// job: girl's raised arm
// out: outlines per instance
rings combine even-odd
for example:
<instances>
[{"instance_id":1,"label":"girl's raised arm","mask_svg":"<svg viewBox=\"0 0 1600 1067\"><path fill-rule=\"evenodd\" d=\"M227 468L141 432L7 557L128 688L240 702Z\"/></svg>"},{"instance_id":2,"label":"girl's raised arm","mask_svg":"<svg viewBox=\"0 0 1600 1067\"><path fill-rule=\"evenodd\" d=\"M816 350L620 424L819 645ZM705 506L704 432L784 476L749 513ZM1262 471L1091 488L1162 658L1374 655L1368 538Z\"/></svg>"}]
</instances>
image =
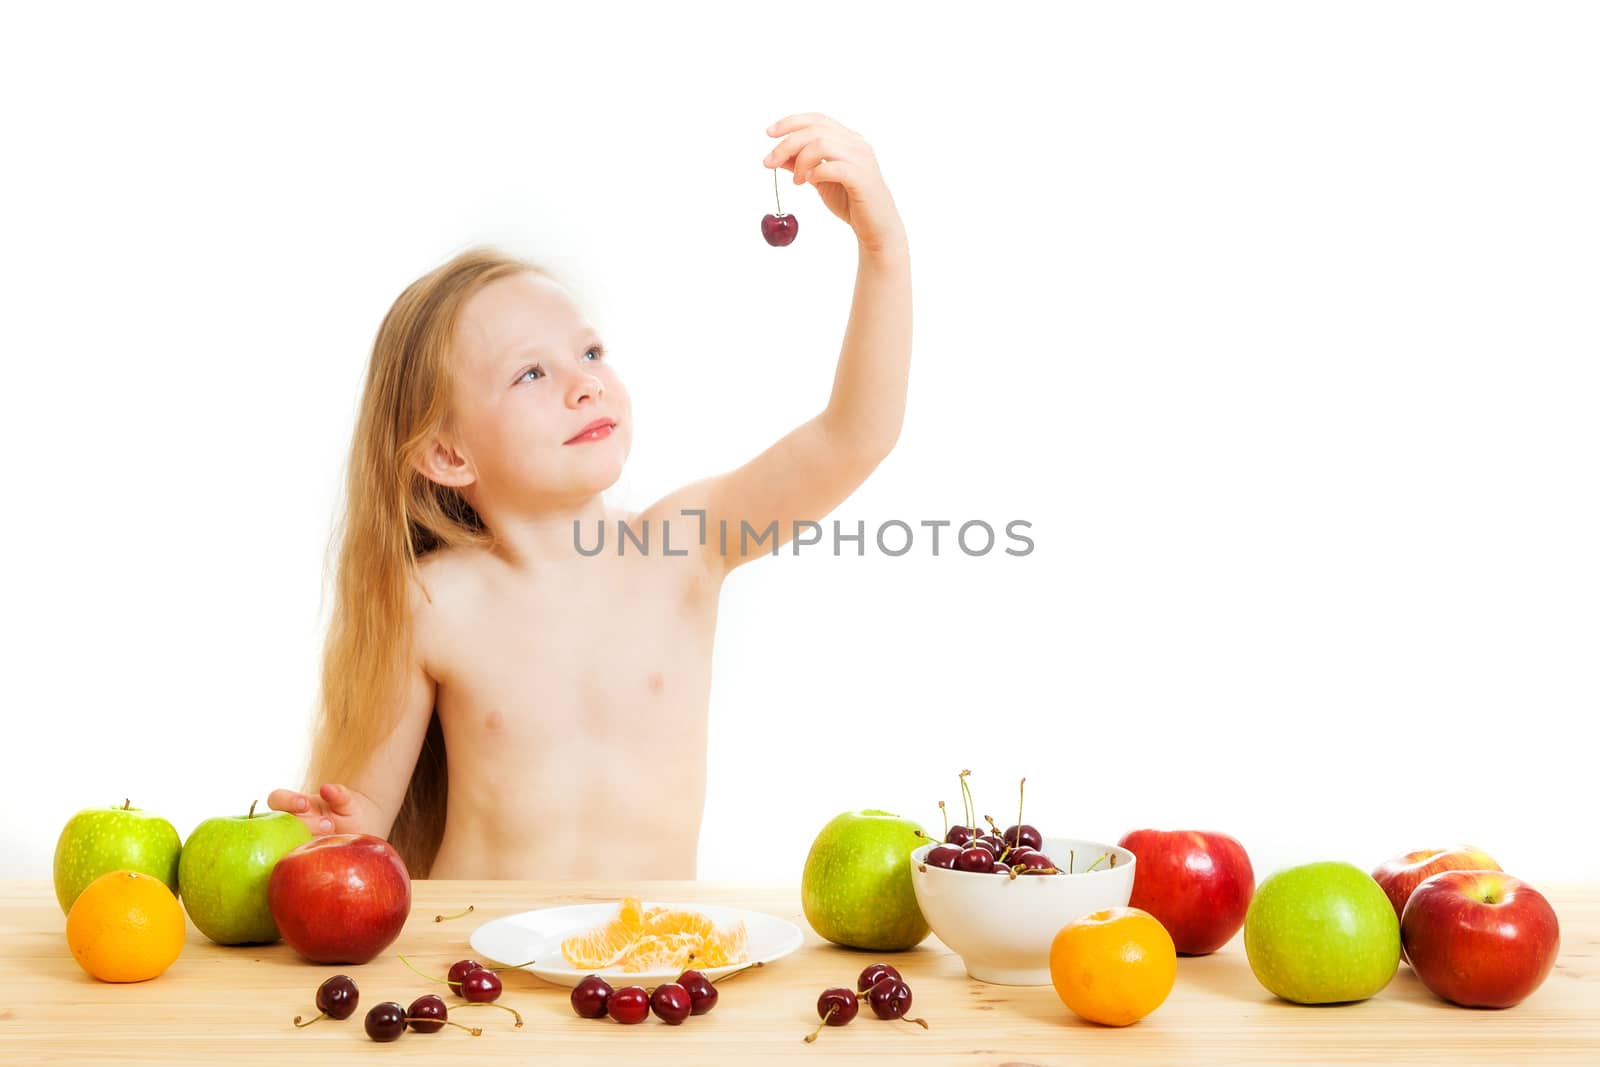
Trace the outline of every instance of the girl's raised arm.
<instances>
[{"instance_id":1,"label":"girl's raised arm","mask_svg":"<svg viewBox=\"0 0 1600 1067\"><path fill-rule=\"evenodd\" d=\"M773 554L794 535L797 522L819 520L847 498L889 453L899 436L905 410L911 348L912 317L909 249L905 231L871 149L860 135L821 114L802 114L783 119L767 131L774 136L787 135L764 162L771 167L792 170L797 178L814 182L825 205L854 229L860 245L854 297L828 407L742 466L675 491L641 513L641 517L693 528L682 512L704 512L700 554L721 574L762 554Z\"/></svg>"}]
</instances>

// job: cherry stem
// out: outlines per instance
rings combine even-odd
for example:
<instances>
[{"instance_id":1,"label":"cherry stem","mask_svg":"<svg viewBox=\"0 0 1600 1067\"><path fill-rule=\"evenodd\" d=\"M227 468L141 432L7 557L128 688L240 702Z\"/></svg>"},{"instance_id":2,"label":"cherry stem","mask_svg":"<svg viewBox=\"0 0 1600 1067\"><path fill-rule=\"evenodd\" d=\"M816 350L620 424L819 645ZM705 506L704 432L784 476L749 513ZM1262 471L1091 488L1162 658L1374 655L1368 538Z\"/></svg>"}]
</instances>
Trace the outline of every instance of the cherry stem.
<instances>
[{"instance_id":1,"label":"cherry stem","mask_svg":"<svg viewBox=\"0 0 1600 1067\"><path fill-rule=\"evenodd\" d=\"M923 1018L909 1018L901 1017L901 1021L919 1025L925 1030L929 1029L928 1023Z\"/></svg>"},{"instance_id":2,"label":"cherry stem","mask_svg":"<svg viewBox=\"0 0 1600 1067\"><path fill-rule=\"evenodd\" d=\"M971 792L966 781L967 776L971 774L970 770L965 769L960 772L958 778L963 795L964 809L964 817L968 820L967 824L971 829L976 830L976 813L975 804L972 800Z\"/></svg>"},{"instance_id":3,"label":"cherry stem","mask_svg":"<svg viewBox=\"0 0 1600 1067\"><path fill-rule=\"evenodd\" d=\"M782 215L781 202L781 197L779 196L778 175L778 170L782 168L776 167L773 168L775 197L778 208L777 213L780 217Z\"/></svg>"},{"instance_id":4,"label":"cherry stem","mask_svg":"<svg viewBox=\"0 0 1600 1067\"><path fill-rule=\"evenodd\" d=\"M1094 870L1101 862L1107 858L1109 854L1102 854L1086 869L1085 873L1088 873Z\"/></svg>"},{"instance_id":5,"label":"cherry stem","mask_svg":"<svg viewBox=\"0 0 1600 1067\"><path fill-rule=\"evenodd\" d=\"M247 818L253 818L254 812L258 802L258 799L253 799L248 813L247 814Z\"/></svg>"},{"instance_id":6,"label":"cherry stem","mask_svg":"<svg viewBox=\"0 0 1600 1067\"><path fill-rule=\"evenodd\" d=\"M302 1022L302 1016L297 1014L294 1018L294 1025L298 1028L303 1028L327 1017L326 1013L319 1013L318 1015L306 1021Z\"/></svg>"},{"instance_id":7,"label":"cherry stem","mask_svg":"<svg viewBox=\"0 0 1600 1067\"><path fill-rule=\"evenodd\" d=\"M1000 838L1004 847L1001 852L996 858L997 862L1004 861L1015 846L1005 841L1004 835L991 816L985 815L984 818L989 824L996 837ZM1020 833L1018 845L1020 845Z\"/></svg>"},{"instance_id":8,"label":"cherry stem","mask_svg":"<svg viewBox=\"0 0 1600 1067\"><path fill-rule=\"evenodd\" d=\"M1075 864L1075 850L1069 848L1069 874L1074 873L1073 869Z\"/></svg>"},{"instance_id":9,"label":"cherry stem","mask_svg":"<svg viewBox=\"0 0 1600 1067\"><path fill-rule=\"evenodd\" d=\"M718 982L742 973L746 971L764 966L764 962L757 961L745 965L727 973L714 980L708 979L714 986Z\"/></svg>"},{"instance_id":10,"label":"cherry stem","mask_svg":"<svg viewBox=\"0 0 1600 1067\"><path fill-rule=\"evenodd\" d=\"M493 968L483 968L483 969L497 972L500 971L514 969L520 969L524 967L532 965L537 960L529 960L522 964L514 965L505 965Z\"/></svg>"},{"instance_id":11,"label":"cherry stem","mask_svg":"<svg viewBox=\"0 0 1600 1067\"><path fill-rule=\"evenodd\" d=\"M941 814L942 821L944 825L944 838L948 838L949 827L948 826L948 819L945 802L941 799L938 804Z\"/></svg>"},{"instance_id":12,"label":"cherry stem","mask_svg":"<svg viewBox=\"0 0 1600 1067\"><path fill-rule=\"evenodd\" d=\"M472 913L475 909L474 905L469 905L465 910L451 915L437 915L433 918L436 923L448 920L460 918Z\"/></svg>"},{"instance_id":13,"label":"cherry stem","mask_svg":"<svg viewBox=\"0 0 1600 1067\"><path fill-rule=\"evenodd\" d=\"M397 954L400 961L416 973L429 980L448 985L450 984L447 978L439 978L426 974L411 964L403 954Z\"/></svg>"},{"instance_id":14,"label":"cherry stem","mask_svg":"<svg viewBox=\"0 0 1600 1067\"><path fill-rule=\"evenodd\" d=\"M406 1017L404 1021L409 1022L441 1022L445 1025L454 1026L467 1032L472 1036L481 1036L482 1032L482 1028L472 1027L468 1027L462 1024L447 1020L440 1020L424 1018L416 1018Z\"/></svg>"},{"instance_id":15,"label":"cherry stem","mask_svg":"<svg viewBox=\"0 0 1600 1067\"><path fill-rule=\"evenodd\" d=\"M469 1002L453 1005L451 1011L466 1007L491 1007L500 1009L511 1013L515 1020L515 1028L521 1028L523 1024L523 1019L519 1012L509 1006L493 1002Z\"/></svg>"},{"instance_id":16,"label":"cherry stem","mask_svg":"<svg viewBox=\"0 0 1600 1067\"><path fill-rule=\"evenodd\" d=\"M830 1004L827 1013L823 1016L816 1029L806 1036L803 1040L807 1043L813 1042L827 1024L828 1020L838 1009L838 1004Z\"/></svg>"}]
</instances>

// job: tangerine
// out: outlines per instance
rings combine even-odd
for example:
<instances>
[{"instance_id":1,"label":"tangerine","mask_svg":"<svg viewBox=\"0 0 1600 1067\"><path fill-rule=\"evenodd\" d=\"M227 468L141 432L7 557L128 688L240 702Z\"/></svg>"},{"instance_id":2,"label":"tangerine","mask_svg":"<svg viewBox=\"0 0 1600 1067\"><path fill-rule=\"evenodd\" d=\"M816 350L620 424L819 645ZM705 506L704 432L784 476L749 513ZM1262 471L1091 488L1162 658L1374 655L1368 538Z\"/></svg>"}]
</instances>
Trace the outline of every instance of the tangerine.
<instances>
[{"instance_id":1,"label":"tangerine","mask_svg":"<svg viewBox=\"0 0 1600 1067\"><path fill-rule=\"evenodd\" d=\"M92 977L109 982L138 982L161 975L180 955L186 934L184 913L175 896L162 880L140 872L123 869L105 873L86 886L71 906L66 921L66 939L75 959Z\"/></svg>"},{"instance_id":2,"label":"tangerine","mask_svg":"<svg viewBox=\"0 0 1600 1067\"><path fill-rule=\"evenodd\" d=\"M727 928L719 928L703 913L660 906L644 909L639 898L624 898L617 917L590 930L565 939L561 945L563 955L575 969L601 969L618 966L627 972L721 966L744 961L748 934L742 920Z\"/></svg>"},{"instance_id":3,"label":"tangerine","mask_svg":"<svg viewBox=\"0 0 1600 1067\"><path fill-rule=\"evenodd\" d=\"M1127 1026L1149 1014L1162 1004L1174 986L1176 974L1176 949L1170 934L1152 914L1134 907L1118 907L1090 913L1064 926L1053 939L1049 956L1052 983L1064 1004L1083 1019L1109 1026Z\"/></svg>"}]
</instances>

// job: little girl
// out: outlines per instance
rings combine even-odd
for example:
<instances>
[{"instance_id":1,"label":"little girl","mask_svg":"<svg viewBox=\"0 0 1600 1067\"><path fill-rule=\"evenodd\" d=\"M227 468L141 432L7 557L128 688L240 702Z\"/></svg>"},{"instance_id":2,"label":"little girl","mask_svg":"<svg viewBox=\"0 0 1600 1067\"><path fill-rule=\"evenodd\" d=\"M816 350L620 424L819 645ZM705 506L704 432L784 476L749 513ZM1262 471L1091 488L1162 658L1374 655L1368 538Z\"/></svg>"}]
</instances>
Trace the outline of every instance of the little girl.
<instances>
[{"instance_id":1,"label":"little girl","mask_svg":"<svg viewBox=\"0 0 1600 1067\"><path fill-rule=\"evenodd\" d=\"M631 402L598 337L563 288L544 269L486 247L466 251L409 285L388 312L375 340L353 442L333 608L322 672L322 697L305 792L274 790L268 804L299 816L315 834L365 832L389 838L416 877L554 879L609 878L693 879L704 800L710 669L720 584L734 567L774 549L772 540L738 537L742 522L788 541L797 522L820 520L865 480L897 441L904 412L911 347L911 284L907 235L869 145L859 134L818 113L785 117L766 131L781 140L764 162L813 184L827 208L851 226L859 243L856 289L827 408L742 466L688 485L635 514L607 507L600 496L620 475L632 438ZM619 556L620 522L633 534Z\"/></svg>"}]
</instances>

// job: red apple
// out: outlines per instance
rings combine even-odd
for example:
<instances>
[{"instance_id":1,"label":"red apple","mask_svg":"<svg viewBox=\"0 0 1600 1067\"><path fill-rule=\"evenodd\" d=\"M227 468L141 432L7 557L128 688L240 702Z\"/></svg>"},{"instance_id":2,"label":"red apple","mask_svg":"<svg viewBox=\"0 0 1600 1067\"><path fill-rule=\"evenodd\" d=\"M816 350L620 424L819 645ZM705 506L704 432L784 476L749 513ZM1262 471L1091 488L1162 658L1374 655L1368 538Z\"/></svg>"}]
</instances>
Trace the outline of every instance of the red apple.
<instances>
[{"instance_id":1,"label":"red apple","mask_svg":"<svg viewBox=\"0 0 1600 1067\"><path fill-rule=\"evenodd\" d=\"M1397 920L1402 916L1408 897L1422 881L1435 874L1447 870L1500 870L1498 863L1479 848L1469 845L1457 845L1442 849L1431 849L1412 851L1390 859L1372 871L1371 876L1383 889L1394 908ZM1402 959L1408 958L1402 945Z\"/></svg>"},{"instance_id":2,"label":"red apple","mask_svg":"<svg viewBox=\"0 0 1600 1067\"><path fill-rule=\"evenodd\" d=\"M1413 970L1424 985L1439 996L1462 1006L1498 1008L1514 1006L1536 990L1551 970L1560 946L1557 916L1545 897L1531 886L1501 871L1453 871L1440 872L1424 880L1411 894L1401 918L1401 942L1407 948Z\"/></svg>"},{"instance_id":3,"label":"red apple","mask_svg":"<svg viewBox=\"0 0 1600 1067\"><path fill-rule=\"evenodd\" d=\"M273 866L268 885L268 906L283 938L296 952L314 963L367 963L396 940L410 913L411 895L409 874L399 854L384 839L368 834L331 834L320 836L289 851Z\"/></svg>"},{"instance_id":4,"label":"red apple","mask_svg":"<svg viewBox=\"0 0 1600 1067\"><path fill-rule=\"evenodd\" d=\"M1243 924L1255 886L1254 871L1243 845L1230 835L1215 832L1138 829L1125 834L1118 844L1135 854L1136 864L1130 905L1153 914L1168 931L1179 954L1192 956L1213 953L1237 933Z\"/></svg>"}]
</instances>

